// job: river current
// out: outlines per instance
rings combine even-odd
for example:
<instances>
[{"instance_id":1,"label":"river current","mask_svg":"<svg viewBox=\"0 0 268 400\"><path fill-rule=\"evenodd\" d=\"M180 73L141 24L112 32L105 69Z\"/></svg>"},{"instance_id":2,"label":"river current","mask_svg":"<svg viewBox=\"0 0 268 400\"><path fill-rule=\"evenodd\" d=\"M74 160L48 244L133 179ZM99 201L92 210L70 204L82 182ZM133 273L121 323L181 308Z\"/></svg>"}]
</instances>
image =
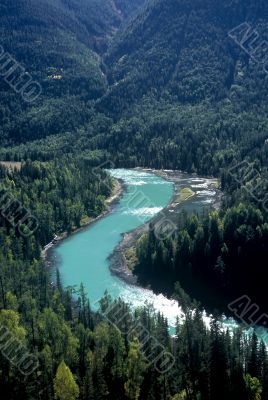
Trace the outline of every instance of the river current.
<instances>
[{"instance_id":1,"label":"river current","mask_svg":"<svg viewBox=\"0 0 268 400\"><path fill-rule=\"evenodd\" d=\"M79 286L83 283L93 308L97 307L98 301L103 295L106 289L113 298L121 297L125 301L137 307L150 304L167 318L171 328L175 326L177 317L181 317L181 311L176 301L169 299L161 294L155 294L150 290L128 284L110 272L109 265L109 257L122 238L122 234L131 231L148 221L168 205L174 193L174 184L152 173L138 170L117 169L109 171L113 176L123 180L126 188L119 202L113 206L111 212L103 218L90 225L85 229L71 236L59 244L53 251L53 256L59 268L64 286ZM189 176L182 173L179 186L190 188L196 192L196 196L186 201L182 207L188 211L200 210L212 203L216 192L210 186L211 180Z\"/></svg>"}]
</instances>

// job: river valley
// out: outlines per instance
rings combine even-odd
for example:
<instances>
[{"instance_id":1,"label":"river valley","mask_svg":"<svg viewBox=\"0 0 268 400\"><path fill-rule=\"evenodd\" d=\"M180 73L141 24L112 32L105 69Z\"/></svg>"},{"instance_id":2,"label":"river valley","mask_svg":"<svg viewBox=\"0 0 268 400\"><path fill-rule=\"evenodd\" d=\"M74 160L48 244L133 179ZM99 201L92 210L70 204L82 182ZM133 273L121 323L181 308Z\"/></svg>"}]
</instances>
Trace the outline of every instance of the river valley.
<instances>
[{"instance_id":1,"label":"river valley","mask_svg":"<svg viewBox=\"0 0 268 400\"><path fill-rule=\"evenodd\" d=\"M131 231L147 222L166 207L174 196L174 183L148 171L119 169L109 171L115 178L123 180L126 188L122 197L112 208L110 213L81 231L60 242L52 251L52 261L60 270L64 286L78 286L83 282L93 308L97 307L98 300L102 297L106 289L115 298L119 297L136 307L142 306L147 303L152 304L155 309L163 313L167 319L171 328L175 326L176 318L181 316L181 311L176 301L169 299L161 294L156 294L149 290L127 283L111 272L109 268L109 257L121 240L124 233ZM195 194L179 206L190 213L195 210L200 211L214 202L216 191L210 186L215 180L182 174L179 177L179 182L176 186L177 190L190 187Z\"/></svg>"}]
</instances>

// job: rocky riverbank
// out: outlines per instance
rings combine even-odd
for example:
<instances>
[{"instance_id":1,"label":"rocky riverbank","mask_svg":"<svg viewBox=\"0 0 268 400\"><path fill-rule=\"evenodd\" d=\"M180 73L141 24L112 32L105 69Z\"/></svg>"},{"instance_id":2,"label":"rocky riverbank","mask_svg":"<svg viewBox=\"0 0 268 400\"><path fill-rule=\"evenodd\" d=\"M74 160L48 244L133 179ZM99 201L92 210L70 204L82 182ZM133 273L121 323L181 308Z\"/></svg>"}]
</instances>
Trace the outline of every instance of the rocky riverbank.
<instances>
[{"instance_id":1,"label":"rocky riverbank","mask_svg":"<svg viewBox=\"0 0 268 400\"><path fill-rule=\"evenodd\" d=\"M146 169L138 168L144 172L153 173L173 183L174 185L174 194L168 206L161 211L161 218L168 220L176 224L185 203L190 201L199 195L202 190L212 191L215 193L210 206L212 209L219 210L221 203L222 193L219 188L219 181L214 178L202 178L195 175L186 174L179 171L171 170L162 170ZM142 235L149 231L149 223L147 223L132 231L124 234L121 241L109 258L111 272L118 276L129 284L137 284L137 277L133 273L133 268L137 260L135 251L137 242ZM193 180L192 188L183 184L192 178ZM159 218L159 214L150 221L150 222L155 223Z\"/></svg>"}]
</instances>

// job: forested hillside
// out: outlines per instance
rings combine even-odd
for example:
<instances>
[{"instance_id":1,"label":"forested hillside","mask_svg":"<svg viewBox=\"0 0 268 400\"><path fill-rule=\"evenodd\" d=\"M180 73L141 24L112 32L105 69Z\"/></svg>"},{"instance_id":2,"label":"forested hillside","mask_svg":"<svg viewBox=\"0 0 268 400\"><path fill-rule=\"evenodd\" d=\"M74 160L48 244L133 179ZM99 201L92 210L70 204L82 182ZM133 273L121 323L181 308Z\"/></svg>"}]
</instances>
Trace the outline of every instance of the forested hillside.
<instances>
[{"instance_id":1,"label":"forested hillside","mask_svg":"<svg viewBox=\"0 0 268 400\"><path fill-rule=\"evenodd\" d=\"M250 87L258 96L258 102L265 100L266 93L261 87L261 77L265 78L263 71L251 62L247 54L231 40L228 34L232 29L245 22L249 23L262 35L260 40L267 40L267 2L261 0L257 2L249 0L242 3L231 0L221 2L214 0L201 1L197 0L184 1L172 0L168 1L156 0L149 3L115 38L105 57L105 61L110 68L109 73L109 79L112 84L108 98L111 102L111 112L120 111L148 94L178 102L194 104L207 99L212 103L236 95L243 97L243 107L247 102L247 93L246 89Z\"/></svg>"},{"instance_id":2,"label":"forested hillside","mask_svg":"<svg viewBox=\"0 0 268 400\"><path fill-rule=\"evenodd\" d=\"M177 297L182 305L186 316L185 322L176 326L176 338L169 335L167 322L163 316L154 313L150 307L133 311L120 300L113 302L107 293L100 302L100 312L92 313L83 285L79 288L71 287L64 290L59 273L52 281L49 272L44 266L41 255L42 246L57 233L79 226L83 218L95 216L103 210L104 200L111 192L113 181L103 172L94 173L88 160L78 160L69 156L68 159L46 163L28 162L15 171L1 167L1 215L0 241L1 245L0 260L0 387L3 398L13 400L53 400L90 400L129 400L146 399L150 400L207 399L238 399L241 395L246 399L268 399L267 375L268 361L265 345L259 342L254 334L246 339L240 329L232 335L221 330L219 322L212 319L210 329L204 324L201 311L191 309L188 298L177 288ZM26 225L19 221L22 213L18 201L37 218L40 227L29 232ZM145 332L151 339L143 340ZM124 324L121 329L117 322Z\"/></svg>"},{"instance_id":3,"label":"forested hillside","mask_svg":"<svg viewBox=\"0 0 268 400\"><path fill-rule=\"evenodd\" d=\"M218 174L220 168L224 167L242 154L242 158L256 150L262 152L267 135L267 90L268 78L265 70L268 10L266 1L248 1L244 2L207 0L203 1L163 1L159 0L150 2L141 10L139 15L116 35L104 58L105 62L109 67L108 74L109 87L108 91L97 104L98 110L108 113L117 122L109 138L110 147L116 146L118 159L124 162L130 159L133 165L146 165L195 171L210 174Z\"/></svg>"},{"instance_id":4,"label":"forested hillside","mask_svg":"<svg viewBox=\"0 0 268 400\"><path fill-rule=\"evenodd\" d=\"M107 81L103 69L101 55L107 47L111 38L119 27L142 1L132 2L84 0L77 1L71 0L55 1L43 0L39 2L22 0L12 2L4 0L0 3L1 65L1 75L0 90L1 94L0 109L0 139L2 144L11 141L23 141L74 130L78 127L84 125L89 118L89 111L92 106L92 101L105 93L107 89ZM23 71L29 74L41 88L39 95L34 102L29 102L10 87L6 80L18 83ZM15 72L8 76L12 67Z\"/></svg>"},{"instance_id":5,"label":"forested hillside","mask_svg":"<svg viewBox=\"0 0 268 400\"><path fill-rule=\"evenodd\" d=\"M18 163L0 167L0 390L4 399L19 400L268 400L268 362L266 345L253 334L245 336L240 329L231 333L221 329L218 317L213 318L209 327L204 324L201 307L188 297L195 298L209 309L218 308L221 313L235 297L246 294L265 312L267 308L266 288L268 235L268 125L267 112L268 76L267 71L268 3L264 0L99 0L0 0L0 159ZM153 229L139 239L136 248L137 263L135 271L142 283L175 296L183 307L185 318L181 324L177 323L175 337L170 336L166 319L149 308L131 310L120 300L114 303L107 293L102 300L99 313L92 312L84 288L63 288L60 275L51 277L44 264L42 249L57 234L68 233L104 212L106 199L113 191L113 182L104 170L92 170L108 161L121 168L138 166L175 169L218 177L224 194L221 210L204 215L180 215L174 235L164 240L157 239ZM124 330L118 330L106 314L109 309L116 311L112 314L123 320ZM158 369L167 352L172 362L167 370ZM26 91L23 84L30 78L35 91ZM24 362L25 353L34 363L34 369ZM149 362L146 353L155 361Z\"/></svg>"},{"instance_id":6,"label":"forested hillside","mask_svg":"<svg viewBox=\"0 0 268 400\"><path fill-rule=\"evenodd\" d=\"M247 156L265 161L267 146L267 84L268 80L260 54L258 62L250 56L248 49L256 49L267 37L267 4L260 0L243 3L232 1L219 2L212 0L201 2L194 0L185 2L180 0L164 1L148 1L126 20L124 10L132 10L128 2L116 2L112 13L108 5L100 10L95 3L87 2L75 6L72 2L61 11L64 3L56 3L41 17L37 15L28 28L31 41L21 38L20 19L11 17L12 6L5 7L3 28L13 22L18 40L14 40L7 28L3 30L7 48L23 62L28 60L29 70L41 85L43 93L30 107L2 81L3 95L1 134L3 144L8 140L22 142L58 134L48 142L46 153L68 147L66 137L73 137L69 150L103 149L117 165L174 168L195 172L218 175L223 167ZM246 20L250 28L235 33L237 40L247 39L242 49L228 33ZM2 151L2 157L24 157L21 149ZM23 7L22 18L29 12L27 7ZM106 46L98 48L97 43L104 40ZM55 7L58 7L58 15L55 21ZM41 148L37 142L31 148ZM141 2L130 3L139 6Z\"/></svg>"}]
</instances>

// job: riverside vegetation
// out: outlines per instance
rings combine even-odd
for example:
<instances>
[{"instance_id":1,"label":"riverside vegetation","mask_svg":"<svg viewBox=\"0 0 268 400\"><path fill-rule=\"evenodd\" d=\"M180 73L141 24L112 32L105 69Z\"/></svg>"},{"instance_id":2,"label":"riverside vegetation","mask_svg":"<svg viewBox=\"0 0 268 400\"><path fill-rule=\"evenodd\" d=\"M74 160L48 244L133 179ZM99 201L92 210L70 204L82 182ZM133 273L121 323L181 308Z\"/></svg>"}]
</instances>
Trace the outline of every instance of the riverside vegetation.
<instances>
[{"instance_id":1,"label":"riverside vegetation","mask_svg":"<svg viewBox=\"0 0 268 400\"><path fill-rule=\"evenodd\" d=\"M267 110L268 77L261 62L257 62L227 35L229 31L247 21L259 35L255 43L248 32L248 45L267 41L268 3L263 0L190 0L106 1L65 0L49 1L2 0L0 5L1 45L42 86L42 93L34 103L28 105L4 80L0 78L0 160L22 162L21 169L15 170L2 166L0 170L1 187L13 194L39 221L40 227L30 237L24 237L1 214L0 227L0 328L5 325L13 337L38 358L39 368L26 378L19 370L14 353L6 357L8 345L0 335L0 387L3 398L10 400L77 400L129 399L134 400L220 400L233 399L268 400L268 363L266 346L257 340L256 335L244 336L240 329L231 334L220 329L215 317L209 330L204 324L198 307L191 311L192 304L185 292L205 304L209 300L191 283L196 282L214 295L212 288L216 288L219 301L214 303L220 310L233 299L245 293L266 312L267 308L265 277L267 267L268 223L265 203L268 177ZM174 366L162 375L140 355L138 337L124 335L102 317L102 313L93 313L82 285L73 299L74 288L63 288L59 274L53 286L41 257L41 250L55 235L80 226L82 220L100 215L112 190L113 182L103 170L95 174L93 168L111 160L115 166L169 168L219 177L225 195L221 211L202 216L186 216L179 219L177 234L163 241L158 241L153 232L141 239L137 246L138 264L135 268L141 279L152 284L156 275L163 291L168 287L183 304L186 317L184 323L178 325L175 339L170 337L165 319L148 309L130 311L127 320L141 323L175 358ZM254 174L239 175L239 164L244 160ZM1 78L8 73L4 58L0 58ZM112 301L107 293L100 306L105 309ZM242 41L244 33L239 32L236 41ZM230 172L238 165L238 173Z\"/></svg>"}]
</instances>

